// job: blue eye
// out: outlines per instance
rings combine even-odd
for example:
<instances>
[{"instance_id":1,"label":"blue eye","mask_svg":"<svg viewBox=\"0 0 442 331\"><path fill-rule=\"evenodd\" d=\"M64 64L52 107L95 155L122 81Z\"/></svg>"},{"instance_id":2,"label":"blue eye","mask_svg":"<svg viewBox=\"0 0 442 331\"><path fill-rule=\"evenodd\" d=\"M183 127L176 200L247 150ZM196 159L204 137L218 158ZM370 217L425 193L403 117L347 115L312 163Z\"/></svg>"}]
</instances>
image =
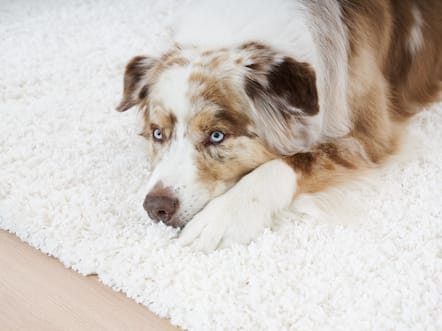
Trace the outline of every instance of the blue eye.
<instances>
[{"instance_id":1,"label":"blue eye","mask_svg":"<svg viewBox=\"0 0 442 331\"><path fill-rule=\"evenodd\" d=\"M219 131L213 131L210 135L210 141L211 143L216 144L220 143L224 140L225 134Z\"/></svg>"},{"instance_id":2,"label":"blue eye","mask_svg":"<svg viewBox=\"0 0 442 331\"><path fill-rule=\"evenodd\" d=\"M162 141L163 139L162 132L161 130L157 128L158 129L156 129L153 131L153 135L154 139L158 141Z\"/></svg>"}]
</instances>

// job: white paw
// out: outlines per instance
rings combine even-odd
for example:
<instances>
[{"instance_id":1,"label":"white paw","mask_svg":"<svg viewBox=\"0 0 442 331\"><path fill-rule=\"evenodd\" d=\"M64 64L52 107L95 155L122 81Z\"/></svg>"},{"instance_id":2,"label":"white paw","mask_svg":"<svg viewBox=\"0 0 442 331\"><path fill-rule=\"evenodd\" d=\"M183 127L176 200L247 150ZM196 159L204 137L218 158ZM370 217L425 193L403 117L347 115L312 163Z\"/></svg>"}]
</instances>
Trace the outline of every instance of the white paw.
<instances>
[{"instance_id":1,"label":"white paw","mask_svg":"<svg viewBox=\"0 0 442 331\"><path fill-rule=\"evenodd\" d=\"M183 230L177 242L184 246L190 246L193 250L206 252L210 252L218 248L229 247L234 243L247 244L261 234L266 227L270 226L272 217L270 210L264 210L260 205L258 200L241 198L230 192L213 200L199 213L190 222Z\"/></svg>"},{"instance_id":2,"label":"white paw","mask_svg":"<svg viewBox=\"0 0 442 331\"><path fill-rule=\"evenodd\" d=\"M244 177L230 190L208 203L206 207L191 220L181 233L178 243L184 246L189 246L195 250L209 252L218 248L230 246L234 243L247 244L261 234L265 228L271 225L273 214L288 206L291 202L296 189L296 176L293 170L286 164L279 160L273 160L262 165Z\"/></svg>"}]
</instances>

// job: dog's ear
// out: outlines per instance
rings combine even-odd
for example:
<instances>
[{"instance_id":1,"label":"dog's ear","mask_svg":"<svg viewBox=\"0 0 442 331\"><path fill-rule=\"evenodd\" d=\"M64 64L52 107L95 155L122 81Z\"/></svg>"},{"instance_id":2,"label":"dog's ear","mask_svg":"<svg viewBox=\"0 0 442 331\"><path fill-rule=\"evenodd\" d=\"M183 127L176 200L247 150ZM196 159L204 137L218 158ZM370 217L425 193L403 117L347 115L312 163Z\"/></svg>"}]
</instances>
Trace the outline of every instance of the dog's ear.
<instances>
[{"instance_id":1,"label":"dog's ear","mask_svg":"<svg viewBox=\"0 0 442 331\"><path fill-rule=\"evenodd\" d=\"M296 61L288 56L278 59L268 57L263 59L254 58L256 60L246 65L245 91L254 106L254 116L257 123L259 133L272 148L282 154L293 154L309 147L316 138L316 134L312 130L317 129L319 108L318 95L316 84L316 76L314 70L309 64Z\"/></svg>"},{"instance_id":2,"label":"dog's ear","mask_svg":"<svg viewBox=\"0 0 442 331\"><path fill-rule=\"evenodd\" d=\"M125 111L139 103L143 99L147 97L149 90L149 72L154 65L156 60L152 58L144 56L136 56L127 65L125 70L123 96L116 110L120 112Z\"/></svg>"}]
</instances>

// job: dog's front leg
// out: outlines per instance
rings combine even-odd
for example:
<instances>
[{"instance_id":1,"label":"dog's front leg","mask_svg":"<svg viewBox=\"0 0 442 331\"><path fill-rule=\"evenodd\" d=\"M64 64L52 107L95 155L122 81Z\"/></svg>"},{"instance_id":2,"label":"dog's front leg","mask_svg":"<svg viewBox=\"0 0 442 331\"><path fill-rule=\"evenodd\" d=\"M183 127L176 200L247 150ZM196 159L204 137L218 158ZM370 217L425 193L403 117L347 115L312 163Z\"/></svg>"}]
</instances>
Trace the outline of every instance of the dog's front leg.
<instances>
[{"instance_id":1,"label":"dog's front leg","mask_svg":"<svg viewBox=\"0 0 442 331\"><path fill-rule=\"evenodd\" d=\"M194 249L208 252L220 247L225 247L235 243L248 243L259 235L266 227L270 226L273 214L278 211L289 206L296 191L296 175L292 167L282 160L272 160L262 165L244 177L233 187L229 191L209 202L205 208L193 218L183 230L178 241L182 245L189 245Z\"/></svg>"}]
</instances>

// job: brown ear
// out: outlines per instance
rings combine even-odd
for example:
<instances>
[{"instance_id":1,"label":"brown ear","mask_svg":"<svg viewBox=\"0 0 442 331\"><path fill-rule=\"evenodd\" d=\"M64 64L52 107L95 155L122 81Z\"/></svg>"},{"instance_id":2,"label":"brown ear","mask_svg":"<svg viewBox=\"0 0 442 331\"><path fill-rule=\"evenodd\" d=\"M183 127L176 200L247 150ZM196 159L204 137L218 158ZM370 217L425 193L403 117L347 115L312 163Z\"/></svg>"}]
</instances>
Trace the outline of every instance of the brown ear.
<instances>
[{"instance_id":1,"label":"brown ear","mask_svg":"<svg viewBox=\"0 0 442 331\"><path fill-rule=\"evenodd\" d=\"M268 101L276 102L284 108L278 110L291 114L295 114L307 116L316 115L319 111L318 98L316 86L316 76L314 71L309 64L296 61L286 56L281 62L275 63L270 65L267 71L260 70L257 64L253 64L246 66L252 71L246 82L246 92L251 99L259 102Z\"/></svg>"},{"instance_id":2,"label":"brown ear","mask_svg":"<svg viewBox=\"0 0 442 331\"><path fill-rule=\"evenodd\" d=\"M116 109L117 111L122 112L127 110L137 104L148 95L149 86L148 83L149 70L153 67L155 60L149 57L141 56L137 56L128 63L125 70L124 79L124 85L123 96L121 101Z\"/></svg>"},{"instance_id":3,"label":"brown ear","mask_svg":"<svg viewBox=\"0 0 442 331\"><path fill-rule=\"evenodd\" d=\"M296 61L290 57L285 57L280 60L266 58L262 61L257 60L247 66L245 85L245 92L255 106L255 118L260 132L264 139L273 149L283 154L293 154L309 147L316 138L316 134L310 131L317 129L318 119L319 107L315 72L309 64Z\"/></svg>"}]
</instances>

